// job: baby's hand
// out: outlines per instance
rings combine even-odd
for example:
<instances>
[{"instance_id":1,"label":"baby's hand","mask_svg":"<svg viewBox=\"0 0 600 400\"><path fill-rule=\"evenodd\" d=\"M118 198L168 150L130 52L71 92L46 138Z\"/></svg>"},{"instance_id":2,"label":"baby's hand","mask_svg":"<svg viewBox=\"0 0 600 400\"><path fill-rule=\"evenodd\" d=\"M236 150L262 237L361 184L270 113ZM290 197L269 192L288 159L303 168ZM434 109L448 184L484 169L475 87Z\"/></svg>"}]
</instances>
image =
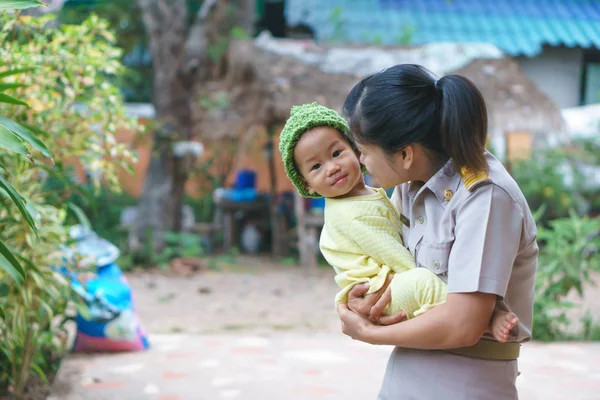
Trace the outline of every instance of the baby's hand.
<instances>
[{"instance_id":1,"label":"baby's hand","mask_svg":"<svg viewBox=\"0 0 600 400\"><path fill-rule=\"evenodd\" d=\"M388 287L393 277L392 273L388 276L384 285L379 291L364 296L369 289L369 283L355 285L350 291L348 295L348 308L352 311L376 323L383 325L391 325L402 321L406 319L406 315L402 312L392 316L388 316L382 315L385 309L391 300L391 292Z\"/></svg>"}]
</instances>

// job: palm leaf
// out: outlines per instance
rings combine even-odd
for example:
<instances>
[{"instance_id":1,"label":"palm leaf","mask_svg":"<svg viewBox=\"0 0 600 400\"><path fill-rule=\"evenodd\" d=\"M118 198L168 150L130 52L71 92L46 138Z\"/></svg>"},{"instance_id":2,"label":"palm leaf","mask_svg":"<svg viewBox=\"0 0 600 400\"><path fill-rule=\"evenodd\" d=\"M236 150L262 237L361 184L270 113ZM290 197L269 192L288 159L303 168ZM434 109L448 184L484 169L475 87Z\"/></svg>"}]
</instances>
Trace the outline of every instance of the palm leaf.
<instances>
[{"instance_id":1,"label":"palm leaf","mask_svg":"<svg viewBox=\"0 0 600 400\"><path fill-rule=\"evenodd\" d=\"M27 85L19 83L4 83L0 82L0 91L1 91L20 88L27 87Z\"/></svg>"},{"instance_id":2,"label":"palm leaf","mask_svg":"<svg viewBox=\"0 0 600 400\"><path fill-rule=\"evenodd\" d=\"M16 105L20 105L24 106L29 107L28 103L25 102L0 92L0 103L4 103Z\"/></svg>"},{"instance_id":3,"label":"palm leaf","mask_svg":"<svg viewBox=\"0 0 600 400\"><path fill-rule=\"evenodd\" d=\"M23 9L41 6L45 6L45 4L38 0L2 0L0 3L0 11L8 10L12 10Z\"/></svg>"},{"instance_id":4,"label":"palm leaf","mask_svg":"<svg viewBox=\"0 0 600 400\"><path fill-rule=\"evenodd\" d=\"M78 206L71 202L68 202L68 205L72 210L77 217L81 225L91 229L91 224L89 220L83 210Z\"/></svg>"},{"instance_id":5,"label":"palm leaf","mask_svg":"<svg viewBox=\"0 0 600 400\"><path fill-rule=\"evenodd\" d=\"M22 198L10 184L6 182L4 178L0 176L0 188L4 189L17 207L22 215L33 230L37 235L37 228L33 219L31 215L27 210Z\"/></svg>"},{"instance_id":6,"label":"palm leaf","mask_svg":"<svg viewBox=\"0 0 600 400\"><path fill-rule=\"evenodd\" d=\"M19 138L10 131L4 127L0 125L0 148L8 150L12 152L25 155L29 154L29 150L24 145L20 138Z\"/></svg>"},{"instance_id":7,"label":"palm leaf","mask_svg":"<svg viewBox=\"0 0 600 400\"><path fill-rule=\"evenodd\" d=\"M33 135L30 130L15 122L4 117L0 116L0 126L3 126L10 131L16 135L24 141L28 143L34 148L39 151L45 156L52 159L52 155L43 142Z\"/></svg>"},{"instance_id":8,"label":"palm leaf","mask_svg":"<svg viewBox=\"0 0 600 400\"><path fill-rule=\"evenodd\" d=\"M21 265L7 246L0 240L0 267L12 278L17 282L21 282L25 275L25 271Z\"/></svg>"},{"instance_id":9,"label":"palm leaf","mask_svg":"<svg viewBox=\"0 0 600 400\"><path fill-rule=\"evenodd\" d=\"M2 72L0 72L0 78L4 78L5 77L19 74L27 72L31 72L35 70L35 68L33 67L29 67L25 68L21 68L9 70Z\"/></svg>"}]
</instances>

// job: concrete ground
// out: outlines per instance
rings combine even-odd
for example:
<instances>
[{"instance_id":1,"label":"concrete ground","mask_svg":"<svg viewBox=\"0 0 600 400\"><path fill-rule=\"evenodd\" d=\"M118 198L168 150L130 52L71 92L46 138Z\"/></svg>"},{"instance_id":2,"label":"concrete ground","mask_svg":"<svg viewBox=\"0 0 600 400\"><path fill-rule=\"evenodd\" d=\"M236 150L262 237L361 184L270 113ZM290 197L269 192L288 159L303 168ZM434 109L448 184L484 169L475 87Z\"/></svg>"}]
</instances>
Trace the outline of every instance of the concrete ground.
<instances>
[{"instance_id":1,"label":"concrete ground","mask_svg":"<svg viewBox=\"0 0 600 400\"><path fill-rule=\"evenodd\" d=\"M55 382L53 393L47 400L150 400L284 399L289 400L312 399L332 399L355 400L375 399L381 382L390 347L372 346L354 341L339 334L300 334L279 333L267 336L221 335L182 335L172 334L151 336L152 349L148 352L107 355L76 355L66 359ZM600 399L600 343L563 343L549 344L529 343L523 347L517 383L521 400L561 400L566 399L589 400Z\"/></svg>"},{"instance_id":2,"label":"concrete ground","mask_svg":"<svg viewBox=\"0 0 600 400\"><path fill-rule=\"evenodd\" d=\"M240 258L235 265L192 273L132 273L127 276L135 294L135 302L140 318L150 335L151 348L148 352L105 355L69 355L64 361L54 385L50 400L174 400L263 399L270 400L331 399L356 400L375 399L382 379L390 347L378 347L356 342L342 335L332 300L337 290L331 268L309 269L272 263L262 258ZM517 380L521 400L600 399L600 342L594 343L528 343L523 346L520 361L521 376ZM586 288L586 298L580 309L588 309L600 321L600 290L599 286Z\"/></svg>"}]
</instances>

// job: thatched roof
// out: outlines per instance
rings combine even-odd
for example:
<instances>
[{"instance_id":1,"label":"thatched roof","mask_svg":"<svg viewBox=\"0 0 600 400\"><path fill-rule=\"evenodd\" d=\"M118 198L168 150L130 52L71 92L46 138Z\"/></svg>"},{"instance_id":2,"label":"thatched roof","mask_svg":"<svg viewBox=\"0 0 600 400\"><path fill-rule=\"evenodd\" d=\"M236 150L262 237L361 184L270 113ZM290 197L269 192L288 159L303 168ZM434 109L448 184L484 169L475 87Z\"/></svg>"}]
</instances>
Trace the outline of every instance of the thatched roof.
<instances>
[{"instance_id":1,"label":"thatched roof","mask_svg":"<svg viewBox=\"0 0 600 400\"><path fill-rule=\"evenodd\" d=\"M517 63L508 56L501 59L477 59L452 73L465 76L475 83L485 98L488 109L489 125L492 132L501 133L521 130L541 134L546 134L564 131L565 125L560 110L550 98L540 91L536 84L520 71Z\"/></svg>"},{"instance_id":2,"label":"thatched roof","mask_svg":"<svg viewBox=\"0 0 600 400\"><path fill-rule=\"evenodd\" d=\"M261 36L253 41L238 41L232 42L221 73L222 78L209 83L200 95L199 105L196 109L197 134L206 141L229 137L236 138L258 126L265 127L276 126L285 122L293 105L317 101L339 111L348 92L361 77L399 63L417 63L427 67L439 76L456 73L467 76L479 87L487 101L491 132L496 133L518 130L538 132L560 132L564 125L558 108L520 71L516 62L505 56L493 46L478 44L468 45L446 44L430 45L414 48L340 47L318 45L310 41L298 41Z\"/></svg>"},{"instance_id":3,"label":"thatched roof","mask_svg":"<svg viewBox=\"0 0 600 400\"><path fill-rule=\"evenodd\" d=\"M291 57L280 56L258 48L250 41L236 41L231 43L226 62L224 78L208 83L200 95L200 106L196 108L197 134L206 141L228 137L236 137L257 126L276 126L285 122L289 116L290 108L295 105L316 101L339 111L347 94L359 78L341 74L322 73L317 66L306 64Z\"/></svg>"}]
</instances>

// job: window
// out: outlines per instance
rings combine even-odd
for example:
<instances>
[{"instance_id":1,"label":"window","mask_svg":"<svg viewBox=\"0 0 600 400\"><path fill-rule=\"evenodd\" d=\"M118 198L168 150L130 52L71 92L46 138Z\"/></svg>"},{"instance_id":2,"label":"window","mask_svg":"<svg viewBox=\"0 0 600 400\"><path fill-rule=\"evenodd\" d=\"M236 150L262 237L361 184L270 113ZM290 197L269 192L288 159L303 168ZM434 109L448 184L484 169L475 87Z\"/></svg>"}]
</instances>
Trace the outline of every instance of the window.
<instances>
[{"instance_id":1,"label":"window","mask_svg":"<svg viewBox=\"0 0 600 400\"><path fill-rule=\"evenodd\" d=\"M584 55L581 94L581 105L584 105L600 103L600 51L587 51Z\"/></svg>"}]
</instances>

